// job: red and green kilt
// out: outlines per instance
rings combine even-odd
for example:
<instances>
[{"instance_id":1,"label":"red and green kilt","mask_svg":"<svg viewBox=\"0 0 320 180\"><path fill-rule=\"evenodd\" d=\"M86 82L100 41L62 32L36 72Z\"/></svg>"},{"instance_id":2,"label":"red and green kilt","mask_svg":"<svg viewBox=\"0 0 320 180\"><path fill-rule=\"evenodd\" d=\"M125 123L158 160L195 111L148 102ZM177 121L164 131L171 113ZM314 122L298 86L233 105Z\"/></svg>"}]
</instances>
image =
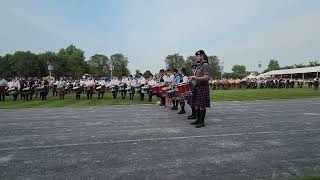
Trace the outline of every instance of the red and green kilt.
<instances>
[{"instance_id":1,"label":"red and green kilt","mask_svg":"<svg viewBox=\"0 0 320 180\"><path fill-rule=\"evenodd\" d=\"M209 84L207 83L202 83L197 86L194 100L193 105L196 107L210 107L210 99Z\"/></svg>"},{"instance_id":2,"label":"red and green kilt","mask_svg":"<svg viewBox=\"0 0 320 180\"><path fill-rule=\"evenodd\" d=\"M4 86L0 86L0 95L5 95L6 93L6 87Z\"/></svg>"}]
</instances>

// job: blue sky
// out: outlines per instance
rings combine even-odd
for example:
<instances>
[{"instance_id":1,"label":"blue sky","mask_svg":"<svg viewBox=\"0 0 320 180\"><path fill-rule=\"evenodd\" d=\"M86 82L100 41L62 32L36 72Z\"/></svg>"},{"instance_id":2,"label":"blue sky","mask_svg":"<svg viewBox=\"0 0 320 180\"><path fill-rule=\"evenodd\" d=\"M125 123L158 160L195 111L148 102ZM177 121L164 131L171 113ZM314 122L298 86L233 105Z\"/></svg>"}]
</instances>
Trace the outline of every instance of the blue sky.
<instances>
[{"instance_id":1,"label":"blue sky","mask_svg":"<svg viewBox=\"0 0 320 180\"><path fill-rule=\"evenodd\" d=\"M225 71L230 71L233 64L245 64L249 70L257 70L258 61L262 61L264 69L272 58L279 59L281 65L288 65L296 63L303 63L309 60L320 60L320 0L314 0L176 0L116 0L112 1L104 0L19 0L1 0L0 5L0 55L20 50L29 50L33 52L55 51L72 44L84 50L87 58L96 53L109 55L120 52L126 55L130 60L129 68L133 73L137 68L142 71L149 70L154 72L164 67L164 59L168 54L179 53L186 57L194 54L195 50L203 49L210 55L217 55L224 61Z\"/></svg>"}]
</instances>

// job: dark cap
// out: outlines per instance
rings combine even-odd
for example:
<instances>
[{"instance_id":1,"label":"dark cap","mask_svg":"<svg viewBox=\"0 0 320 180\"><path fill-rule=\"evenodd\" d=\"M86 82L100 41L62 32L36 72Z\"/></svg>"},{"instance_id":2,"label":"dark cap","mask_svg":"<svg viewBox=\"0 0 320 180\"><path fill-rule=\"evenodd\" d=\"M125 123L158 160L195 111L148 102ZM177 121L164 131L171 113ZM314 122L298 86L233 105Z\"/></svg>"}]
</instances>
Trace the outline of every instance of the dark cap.
<instances>
[{"instance_id":1,"label":"dark cap","mask_svg":"<svg viewBox=\"0 0 320 180\"><path fill-rule=\"evenodd\" d=\"M178 69L183 72L185 74L186 74L186 70L187 69L183 68Z\"/></svg>"},{"instance_id":2,"label":"dark cap","mask_svg":"<svg viewBox=\"0 0 320 180\"><path fill-rule=\"evenodd\" d=\"M200 50L196 52L195 55L195 56L200 55L205 55L205 52L202 50Z\"/></svg>"},{"instance_id":3,"label":"dark cap","mask_svg":"<svg viewBox=\"0 0 320 180\"><path fill-rule=\"evenodd\" d=\"M190 68L194 68L194 70L197 66L198 65L194 64L190 66L192 67Z\"/></svg>"}]
</instances>

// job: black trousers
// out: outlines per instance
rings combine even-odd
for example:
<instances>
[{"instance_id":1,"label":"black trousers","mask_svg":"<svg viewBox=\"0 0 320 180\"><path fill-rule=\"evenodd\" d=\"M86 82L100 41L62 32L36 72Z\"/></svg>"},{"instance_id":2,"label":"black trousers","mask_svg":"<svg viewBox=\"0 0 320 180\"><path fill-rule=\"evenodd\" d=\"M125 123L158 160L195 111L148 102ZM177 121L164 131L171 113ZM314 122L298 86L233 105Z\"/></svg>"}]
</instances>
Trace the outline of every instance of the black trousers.
<instances>
[{"instance_id":1,"label":"black trousers","mask_svg":"<svg viewBox=\"0 0 320 180\"><path fill-rule=\"evenodd\" d=\"M99 93L98 91L98 99L103 99L104 95L104 92L100 91Z\"/></svg>"},{"instance_id":2,"label":"black trousers","mask_svg":"<svg viewBox=\"0 0 320 180\"><path fill-rule=\"evenodd\" d=\"M117 94L119 93L115 92L112 92L113 96L113 99L116 99L117 98Z\"/></svg>"},{"instance_id":3,"label":"black trousers","mask_svg":"<svg viewBox=\"0 0 320 180\"><path fill-rule=\"evenodd\" d=\"M0 96L0 101L4 101L5 100L5 96L6 95L2 94Z\"/></svg>"}]
</instances>

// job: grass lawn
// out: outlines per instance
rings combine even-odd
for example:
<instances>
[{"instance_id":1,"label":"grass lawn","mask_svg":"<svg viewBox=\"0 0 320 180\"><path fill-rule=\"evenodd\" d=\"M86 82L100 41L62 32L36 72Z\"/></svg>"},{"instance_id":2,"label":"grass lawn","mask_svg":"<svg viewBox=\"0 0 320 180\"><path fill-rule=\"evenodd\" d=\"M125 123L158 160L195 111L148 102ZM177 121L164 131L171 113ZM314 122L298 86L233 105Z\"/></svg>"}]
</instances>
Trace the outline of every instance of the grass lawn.
<instances>
[{"instance_id":1,"label":"grass lawn","mask_svg":"<svg viewBox=\"0 0 320 180\"><path fill-rule=\"evenodd\" d=\"M316 98L320 98L320 90L316 90L307 88L295 88L293 89L240 89L230 90L224 91L226 90L221 90L213 91L213 97L211 93L211 100L216 101L240 101L261 100L283 99Z\"/></svg>"},{"instance_id":2,"label":"grass lawn","mask_svg":"<svg viewBox=\"0 0 320 180\"><path fill-rule=\"evenodd\" d=\"M6 108L10 109L19 108L26 108L49 107L81 107L103 105L120 105L141 104L145 104L156 103L156 97L153 97L153 102L148 102L148 96L145 96L145 101L139 101L140 96L136 94L134 100L129 100L128 97L124 100L121 99L120 93L115 101L112 97L110 93L106 93L104 99L101 100L97 99L97 95L94 95L93 99L87 100L85 95L82 94L81 99L77 101L74 94L67 95L64 100L61 100L57 97L52 97L51 93L48 94L48 100L44 101L40 100L40 98L35 99L35 98L31 101L24 101L19 99L18 101L14 102L12 96L6 97L6 102L0 102L0 109L4 109ZM253 90L249 89L221 90L211 91L211 101L241 101L260 100L283 99L313 98L320 98L320 90L317 91L313 89L304 88L300 89L296 88L294 89L257 89Z\"/></svg>"}]
</instances>

